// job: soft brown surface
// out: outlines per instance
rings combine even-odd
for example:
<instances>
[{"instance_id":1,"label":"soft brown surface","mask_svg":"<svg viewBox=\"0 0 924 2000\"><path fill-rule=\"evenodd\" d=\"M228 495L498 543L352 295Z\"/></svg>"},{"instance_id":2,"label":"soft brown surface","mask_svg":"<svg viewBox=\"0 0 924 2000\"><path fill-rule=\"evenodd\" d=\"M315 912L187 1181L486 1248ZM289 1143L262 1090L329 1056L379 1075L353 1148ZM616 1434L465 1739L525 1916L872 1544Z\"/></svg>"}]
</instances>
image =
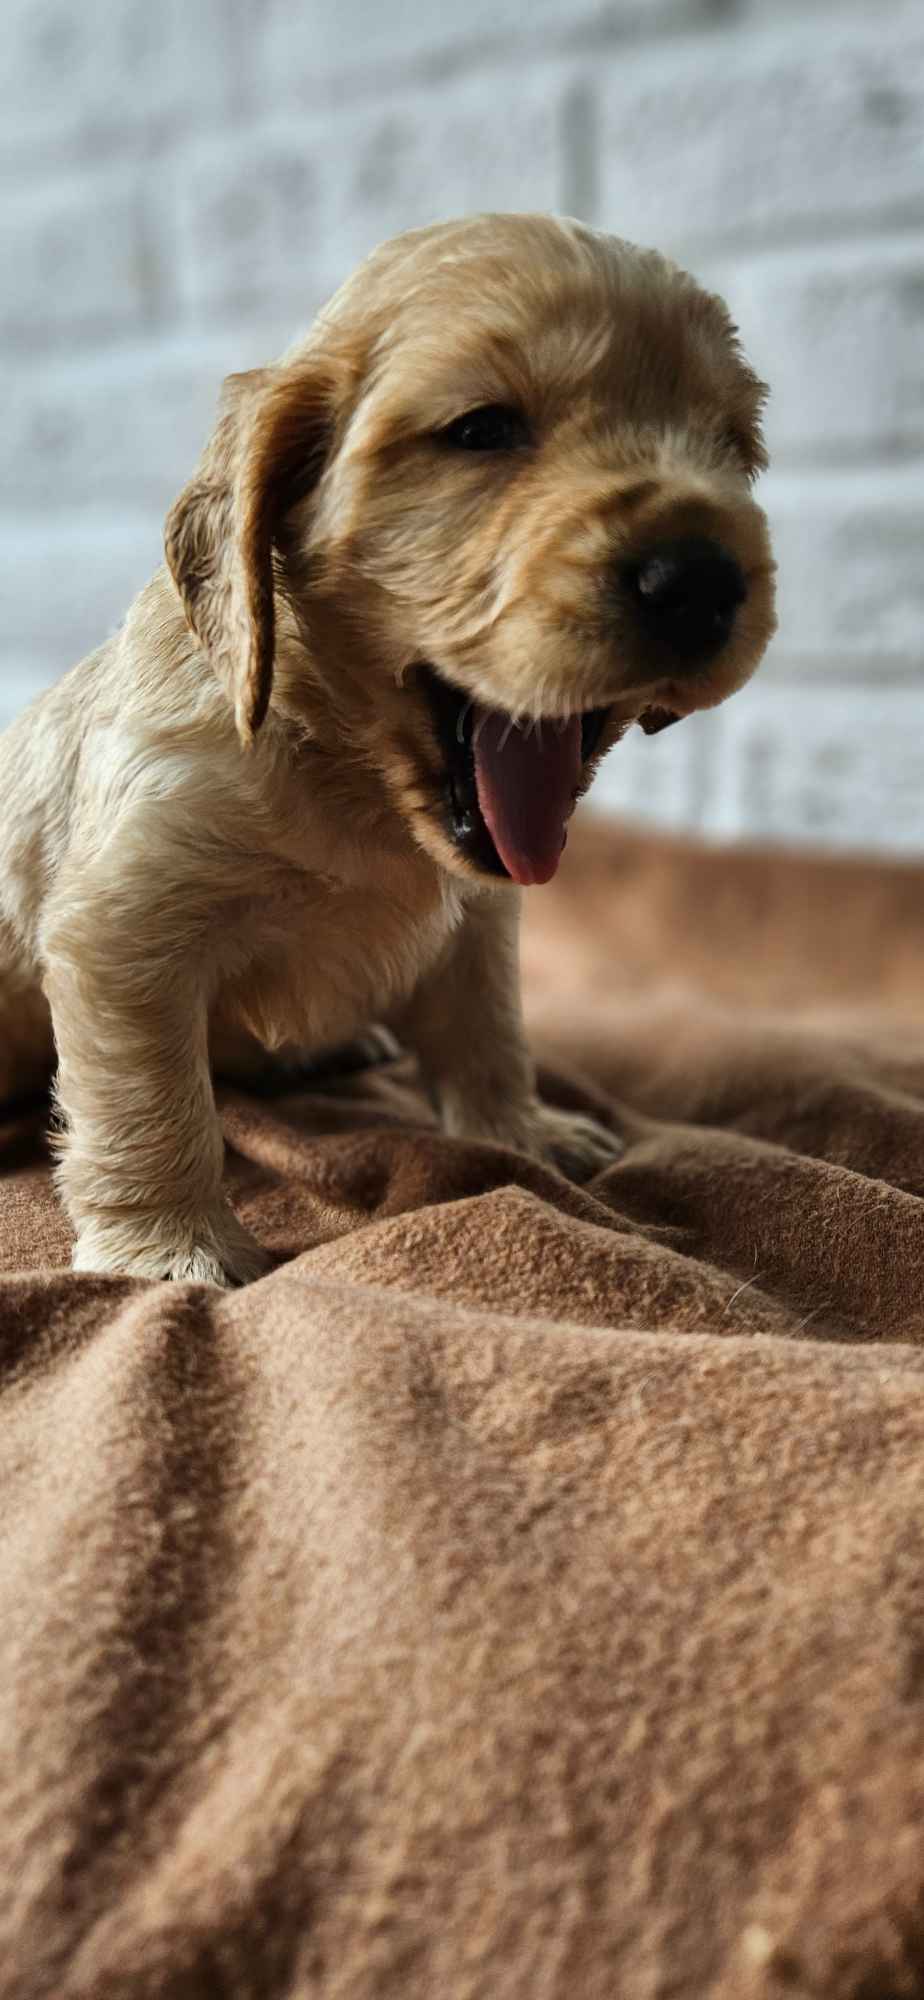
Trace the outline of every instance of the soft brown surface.
<instances>
[{"instance_id":1,"label":"soft brown surface","mask_svg":"<svg viewBox=\"0 0 924 2000\"><path fill-rule=\"evenodd\" d=\"M623 2000L924 1995L924 871L711 854L590 831L554 888L533 895L527 953L535 1026L561 1094L607 1102L629 1142L624 1160L589 1191L503 1153L443 1141L400 1071L270 1103L225 1096L231 1169L245 1218L290 1261L238 1296L68 1274L66 1229L52 1202L37 1113L7 1114L0 1132L2 1554L0 1558L0 1988L5 2000L308 1995L469 2000Z\"/></svg>"}]
</instances>

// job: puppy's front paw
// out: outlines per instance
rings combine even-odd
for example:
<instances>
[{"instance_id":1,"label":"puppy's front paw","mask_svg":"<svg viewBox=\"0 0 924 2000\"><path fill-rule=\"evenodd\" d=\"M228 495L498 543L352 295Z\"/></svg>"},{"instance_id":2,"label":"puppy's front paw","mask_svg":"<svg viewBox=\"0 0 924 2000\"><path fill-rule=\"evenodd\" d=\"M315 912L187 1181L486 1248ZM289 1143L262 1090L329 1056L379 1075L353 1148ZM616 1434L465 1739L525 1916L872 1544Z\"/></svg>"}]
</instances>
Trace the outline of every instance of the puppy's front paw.
<instances>
[{"instance_id":1,"label":"puppy's front paw","mask_svg":"<svg viewBox=\"0 0 924 2000\"><path fill-rule=\"evenodd\" d=\"M242 1232L243 1240L216 1250L209 1243L194 1244L190 1251L181 1253L160 1275L170 1280L211 1284L223 1288L231 1288L246 1285L264 1275L271 1266L272 1260L268 1252L246 1232Z\"/></svg>"},{"instance_id":2,"label":"puppy's front paw","mask_svg":"<svg viewBox=\"0 0 924 2000\"><path fill-rule=\"evenodd\" d=\"M147 1222L134 1218L129 1222L85 1220L79 1232L72 1257L73 1268L78 1271L113 1272L154 1279L211 1284L225 1288L246 1284L264 1274L271 1264L270 1256L228 1209L183 1223L166 1217Z\"/></svg>"},{"instance_id":3,"label":"puppy's front paw","mask_svg":"<svg viewBox=\"0 0 924 2000\"><path fill-rule=\"evenodd\" d=\"M614 1163L622 1154L623 1144L618 1135L586 1114L559 1109L538 1103L533 1114L537 1145L535 1149L554 1163L566 1177L577 1182L587 1181Z\"/></svg>"},{"instance_id":4,"label":"puppy's front paw","mask_svg":"<svg viewBox=\"0 0 924 2000\"><path fill-rule=\"evenodd\" d=\"M586 1114L553 1108L535 1099L517 1107L497 1107L488 1115L475 1115L469 1107L443 1123L452 1136L473 1140L489 1140L554 1164L569 1179L584 1183L622 1156L623 1144L619 1136Z\"/></svg>"}]
</instances>

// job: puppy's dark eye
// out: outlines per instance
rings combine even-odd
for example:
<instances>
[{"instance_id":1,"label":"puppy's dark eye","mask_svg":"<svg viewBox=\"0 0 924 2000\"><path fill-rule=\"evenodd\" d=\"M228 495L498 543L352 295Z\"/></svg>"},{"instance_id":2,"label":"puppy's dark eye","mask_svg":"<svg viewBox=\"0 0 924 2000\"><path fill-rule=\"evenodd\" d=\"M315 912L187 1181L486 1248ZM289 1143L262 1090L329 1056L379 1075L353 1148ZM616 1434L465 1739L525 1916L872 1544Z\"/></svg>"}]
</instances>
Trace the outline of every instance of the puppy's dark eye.
<instances>
[{"instance_id":1,"label":"puppy's dark eye","mask_svg":"<svg viewBox=\"0 0 924 2000\"><path fill-rule=\"evenodd\" d=\"M485 405L472 410L459 417L438 433L438 440L451 449L472 452L502 452L511 451L528 442L528 429L524 418L516 408L502 405Z\"/></svg>"}]
</instances>

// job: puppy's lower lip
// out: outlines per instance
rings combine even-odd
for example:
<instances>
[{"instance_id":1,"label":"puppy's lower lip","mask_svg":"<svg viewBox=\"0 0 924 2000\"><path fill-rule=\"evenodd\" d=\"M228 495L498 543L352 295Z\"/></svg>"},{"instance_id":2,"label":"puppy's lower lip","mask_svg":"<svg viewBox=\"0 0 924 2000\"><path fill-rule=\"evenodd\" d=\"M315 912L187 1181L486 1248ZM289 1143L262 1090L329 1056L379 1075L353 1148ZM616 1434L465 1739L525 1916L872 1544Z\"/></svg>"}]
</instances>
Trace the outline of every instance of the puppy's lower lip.
<instances>
[{"instance_id":1,"label":"puppy's lower lip","mask_svg":"<svg viewBox=\"0 0 924 2000\"><path fill-rule=\"evenodd\" d=\"M654 735L678 722L682 719L680 715L674 711L661 707L653 706L642 712L638 718L640 726L647 735Z\"/></svg>"},{"instance_id":2,"label":"puppy's lower lip","mask_svg":"<svg viewBox=\"0 0 924 2000\"><path fill-rule=\"evenodd\" d=\"M446 765L445 804L448 829L457 848L483 872L508 877L526 886L548 881L556 871L566 839L568 818L585 784L585 766L593 755L610 713L607 707L529 724L520 731L509 714L474 703L426 662L419 668Z\"/></svg>"}]
</instances>

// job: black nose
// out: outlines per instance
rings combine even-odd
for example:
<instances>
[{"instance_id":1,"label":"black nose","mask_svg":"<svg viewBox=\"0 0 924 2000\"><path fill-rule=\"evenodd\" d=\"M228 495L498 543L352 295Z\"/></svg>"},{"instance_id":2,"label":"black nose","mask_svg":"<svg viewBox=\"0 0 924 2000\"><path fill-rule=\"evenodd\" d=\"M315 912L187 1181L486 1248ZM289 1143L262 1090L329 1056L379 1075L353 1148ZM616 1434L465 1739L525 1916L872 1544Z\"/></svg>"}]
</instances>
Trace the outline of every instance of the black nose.
<instances>
[{"instance_id":1,"label":"black nose","mask_svg":"<svg viewBox=\"0 0 924 2000\"><path fill-rule=\"evenodd\" d=\"M736 560L720 544L705 537L685 537L658 543L624 572L624 580L645 630L660 642L679 660L693 667L704 663L716 655L729 638L738 608L747 596L745 578Z\"/></svg>"}]
</instances>

